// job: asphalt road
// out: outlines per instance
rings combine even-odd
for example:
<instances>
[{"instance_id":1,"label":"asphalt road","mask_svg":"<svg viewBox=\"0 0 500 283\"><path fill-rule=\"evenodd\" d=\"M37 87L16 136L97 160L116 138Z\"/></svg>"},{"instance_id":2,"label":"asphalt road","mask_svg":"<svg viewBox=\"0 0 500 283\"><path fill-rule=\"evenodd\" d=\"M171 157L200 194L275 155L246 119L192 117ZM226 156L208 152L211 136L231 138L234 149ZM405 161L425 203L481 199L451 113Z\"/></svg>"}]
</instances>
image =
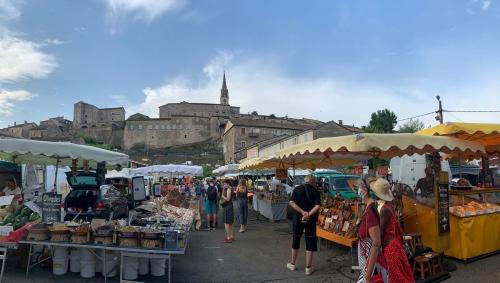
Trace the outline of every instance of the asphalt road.
<instances>
[{"instance_id":1,"label":"asphalt road","mask_svg":"<svg viewBox=\"0 0 500 283\"><path fill-rule=\"evenodd\" d=\"M286 222L271 223L263 220L255 220L256 215L251 213L247 232L240 235L237 231L238 227L234 228L236 241L231 244L224 244L224 231L222 227L214 231L192 232L189 251L186 255L174 257L172 275L173 282L355 282L358 273L350 273L351 260L349 249L323 242L321 250L315 255L314 264L316 271L312 276L304 276L304 256L302 252L297 263L298 271L290 271L285 267L290 255L291 236L288 232L289 228ZM500 254L465 265L454 262L458 267L445 282L500 282ZM103 278L99 275L92 279L81 279L78 274L69 274L62 276L53 276L50 268L37 267L30 273L29 279L24 278L24 269L15 268L15 259L11 257L5 271L3 282L14 282L18 283L29 282L43 283L48 282L70 282L74 283L93 282L104 282ZM166 277L149 277L139 277L144 282L166 282ZM108 280L108 282L118 282L118 277Z\"/></svg>"}]
</instances>

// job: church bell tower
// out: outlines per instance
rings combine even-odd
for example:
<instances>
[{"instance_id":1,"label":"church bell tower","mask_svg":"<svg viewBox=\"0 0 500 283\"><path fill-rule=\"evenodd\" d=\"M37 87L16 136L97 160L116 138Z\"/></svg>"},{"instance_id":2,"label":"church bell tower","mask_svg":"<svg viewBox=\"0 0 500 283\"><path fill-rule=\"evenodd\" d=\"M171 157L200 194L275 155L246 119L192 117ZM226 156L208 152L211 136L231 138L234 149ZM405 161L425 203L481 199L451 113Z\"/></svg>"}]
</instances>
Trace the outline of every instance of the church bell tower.
<instances>
[{"instance_id":1,"label":"church bell tower","mask_svg":"<svg viewBox=\"0 0 500 283\"><path fill-rule=\"evenodd\" d=\"M229 105L229 100L228 91L227 87L226 82L225 72L224 71L223 80L220 97L220 104L223 105Z\"/></svg>"}]
</instances>

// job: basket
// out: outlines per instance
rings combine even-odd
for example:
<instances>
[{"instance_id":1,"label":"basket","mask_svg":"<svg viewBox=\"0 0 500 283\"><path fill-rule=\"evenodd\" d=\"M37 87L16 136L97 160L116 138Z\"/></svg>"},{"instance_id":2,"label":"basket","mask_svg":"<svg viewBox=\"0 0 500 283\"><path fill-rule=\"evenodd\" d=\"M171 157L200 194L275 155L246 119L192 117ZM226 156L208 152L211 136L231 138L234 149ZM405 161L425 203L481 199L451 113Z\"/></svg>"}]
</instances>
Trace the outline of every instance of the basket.
<instances>
[{"instance_id":1,"label":"basket","mask_svg":"<svg viewBox=\"0 0 500 283\"><path fill-rule=\"evenodd\" d=\"M68 242L70 239L70 235L69 231L65 233L56 233L52 232L51 235L50 241L59 242Z\"/></svg>"},{"instance_id":2,"label":"basket","mask_svg":"<svg viewBox=\"0 0 500 283\"><path fill-rule=\"evenodd\" d=\"M123 247L137 247L138 245L138 239L136 238L120 237L119 241L119 245Z\"/></svg>"},{"instance_id":3,"label":"basket","mask_svg":"<svg viewBox=\"0 0 500 283\"><path fill-rule=\"evenodd\" d=\"M33 226L28 230L27 240L36 241L41 241L48 240L50 235L49 232L48 228L44 225L42 224L37 224Z\"/></svg>"},{"instance_id":4,"label":"basket","mask_svg":"<svg viewBox=\"0 0 500 283\"><path fill-rule=\"evenodd\" d=\"M88 241L87 234L77 233L72 233L71 236L71 243L80 244L88 243Z\"/></svg>"},{"instance_id":5,"label":"basket","mask_svg":"<svg viewBox=\"0 0 500 283\"><path fill-rule=\"evenodd\" d=\"M94 239L94 243L97 244L108 245L112 245L113 243L113 236L96 236Z\"/></svg>"},{"instance_id":6,"label":"basket","mask_svg":"<svg viewBox=\"0 0 500 283\"><path fill-rule=\"evenodd\" d=\"M141 243L141 247L146 248L162 248L163 243L162 239L158 238L159 239L142 239Z\"/></svg>"}]
</instances>

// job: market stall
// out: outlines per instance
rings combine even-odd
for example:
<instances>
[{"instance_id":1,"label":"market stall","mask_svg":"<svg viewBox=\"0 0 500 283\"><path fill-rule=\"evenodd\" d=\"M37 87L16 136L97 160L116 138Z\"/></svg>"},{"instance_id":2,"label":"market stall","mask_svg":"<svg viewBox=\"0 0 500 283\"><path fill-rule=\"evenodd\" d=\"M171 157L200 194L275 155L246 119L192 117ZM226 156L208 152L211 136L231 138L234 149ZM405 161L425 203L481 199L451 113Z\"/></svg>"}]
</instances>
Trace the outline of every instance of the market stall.
<instances>
[{"instance_id":1,"label":"market stall","mask_svg":"<svg viewBox=\"0 0 500 283\"><path fill-rule=\"evenodd\" d=\"M449 156L466 156L469 158L477 157L484 153L484 147L476 143L458 140L453 138L418 136L411 134L359 134L358 135L330 138L323 138L307 143L290 147L282 150L278 152L278 158L285 161L302 155L317 156L320 158L327 156L334 159L337 154L348 154L386 158L398 156L428 153L432 153L439 151L446 153ZM356 217L351 208L347 209L347 212L333 212L327 207L323 207L323 211L333 216L323 218L319 223L318 230L318 236L342 245L352 246L355 240L345 236L350 236L348 232L351 226L351 222ZM426 213L422 213L435 218L436 214ZM441 237L436 237L432 240L441 240ZM344 213L348 214L347 218L344 217ZM419 215L422 210L418 208ZM345 208L345 204L339 207ZM338 220L341 219L342 223Z\"/></svg>"},{"instance_id":2,"label":"market stall","mask_svg":"<svg viewBox=\"0 0 500 283\"><path fill-rule=\"evenodd\" d=\"M138 208L137 212L127 221L116 221L94 220L90 223L72 222L49 225L45 224L38 224L27 229L27 235L20 243L29 245L28 264L26 271L27 277L32 268L49 258L43 257L35 262L30 261L35 256L34 246L45 246L52 250L53 270L55 275L63 275L68 272L79 272L83 278L92 278L101 266L105 282L108 277L116 276L118 268L120 272L120 280L136 280L141 275L164 276L166 265L168 269L168 277L169 283L171 266L170 261L172 255L184 254L189 244L189 232L192 227L195 213L193 209L180 208L169 204L167 198L156 199ZM120 257L119 263L114 259Z\"/></svg>"},{"instance_id":3,"label":"market stall","mask_svg":"<svg viewBox=\"0 0 500 283\"><path fill-rule=\"evenodd\" d=\"M479 143L484 146L487 154L482 156L482 167L478 183L482 187L474 187L469 184L462 186L452 186L449 192L449 202L450 238L446 246L445 254L461 260L467 261L500 251L500 213L498 204L500 203L500 188L494 188L491 175L489 171L489 157L496 155L500 152L500 124L458 123L447 123L417 132L418 135L431 136L445 136ZM410 230L421 231L424 243L431 246L436 243L432 240L438 233L437 229L432 229L437 226L435 217L426 219L426 215L420 213L416 215L407 209L405 215L412 215L412 220L407 221ZM405 197L409 208L413 205L425 209L431 214L435 214L436 210L431 200L411 197ZM426 223L429 225L415 225L414 221L418 223Z\"/></svg>"},{"instance_id":4,"label":"market stall","mask_svg":"<svg viewBox=\"0 0 500 283\"><path fill-rule=\"evenodd\" d=\"M252 200L254 210L258 212L265 217L271 221L277 221L286 219L286 215L289 199L289 197L284 186L280 184L274 184L268 188L271 188L261 191L255 191Z\"/></svg>"}]
</instances>

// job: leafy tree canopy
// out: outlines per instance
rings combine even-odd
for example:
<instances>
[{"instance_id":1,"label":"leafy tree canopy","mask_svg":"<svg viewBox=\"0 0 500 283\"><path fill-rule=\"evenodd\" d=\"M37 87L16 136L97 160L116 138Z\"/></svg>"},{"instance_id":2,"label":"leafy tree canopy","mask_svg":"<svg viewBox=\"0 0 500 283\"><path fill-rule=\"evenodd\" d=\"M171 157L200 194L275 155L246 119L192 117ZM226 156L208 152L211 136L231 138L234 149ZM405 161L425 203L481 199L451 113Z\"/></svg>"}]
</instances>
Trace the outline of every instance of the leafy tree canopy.
<instances>
[{"instance_id":1,"label":"leafy tree canopy","mask_svg":"<svg viewBox=\"0 0 500 283\"><path fill-rule=\"evenodd\" d=\"M367 127L363 127L363 131L370 133L390 133L394 132L394 128L397 123L397 118L396 114L388 109L380 110L371 114L371 119Z\"/></svg>"},{"instance_id":2,"label":"leafy tree canopy","mask_svg":"<svg viewBox=\"0 0 500 283\"><path fill-rule=\"evenodd\" d=\"M412 119L400 126L398 132L403 133L414 133L423 129L424 128L424 124L422 121L418 120L412 120Z\"/></svg>"}]
</instances>

